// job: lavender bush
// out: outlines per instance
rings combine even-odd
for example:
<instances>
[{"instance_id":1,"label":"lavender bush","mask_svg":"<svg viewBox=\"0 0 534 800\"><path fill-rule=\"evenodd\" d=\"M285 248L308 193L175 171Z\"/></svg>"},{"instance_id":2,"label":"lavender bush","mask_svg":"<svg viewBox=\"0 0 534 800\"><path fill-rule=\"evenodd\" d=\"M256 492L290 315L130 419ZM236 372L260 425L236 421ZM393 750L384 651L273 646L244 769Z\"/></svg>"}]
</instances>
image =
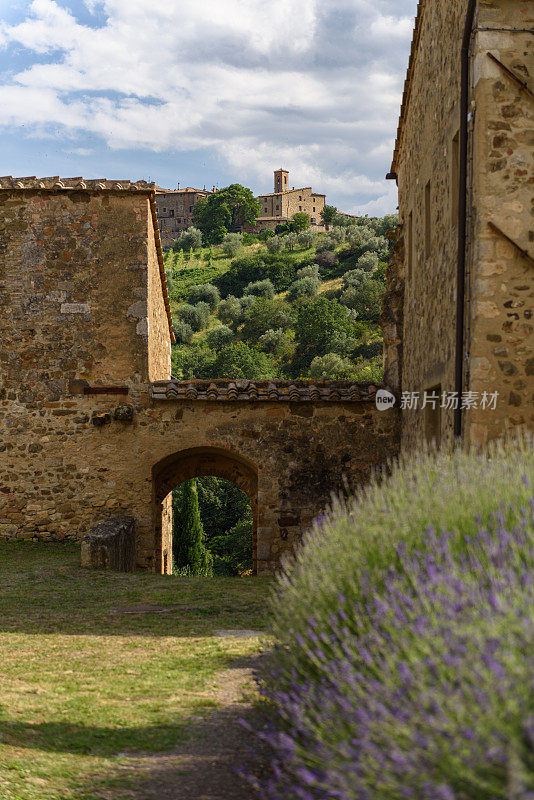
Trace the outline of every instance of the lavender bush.
<instances>
[{"instance_id":1,"label":"lavender bush","mask_svg":"<svg viewBox=\"0 0 534 800\"><path fill-rule=\"evenodd\" d=\"M343 506L338 502L309 536L305 548L280 579L272 603L276 644L262 667L259 683L269 710L269 723L261 735L272 749L271 767L260 791L265 800L401 800L492 800L498 798L533 800L534 687L534 502L531 489L534 467L531 441L492 449L490 456L425 456L399 466L381 487L377 482L365 494Z\"/></svg>"}]
</instances>

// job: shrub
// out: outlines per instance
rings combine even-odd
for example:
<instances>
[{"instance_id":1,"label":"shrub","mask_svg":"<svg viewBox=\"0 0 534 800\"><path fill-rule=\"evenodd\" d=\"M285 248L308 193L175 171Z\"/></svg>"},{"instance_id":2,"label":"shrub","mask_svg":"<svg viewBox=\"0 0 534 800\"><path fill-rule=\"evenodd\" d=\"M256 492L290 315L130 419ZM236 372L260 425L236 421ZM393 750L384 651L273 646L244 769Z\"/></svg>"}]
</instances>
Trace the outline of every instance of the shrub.
<instances>
[{"instance_id":1,"label":"shrub","mask_svg":"<svg viewBox=\"0 0 534 800\"><path fill-rule=\"evenodd\" d=\"M244 315L241 333L244 339L256 343L261 335L270 329L279 329L286 330L294 326L296 319L296 313L289 303L280 299L257 298L256 302Z\"/></svg>"},{"instance_id":2,"label":"shrub","mask_svg":"<svg viewBox=\"0 0 534 800\"><path fill-rule=\"evenodd\" d=\"M265 352L279 358L288 358L292 355L295 346L288 336L288 334L280 328L276 329L270 329L260 336L258 340L258 346Z\"/></svg>"},{"instance_id":3,"label":"shrub","mask_svg":"<svg viewBox=\"0 0 534 800\"><path fill-rule=\"evenodd\" d=\"M510 780L523 786L525 800L532 784L533 727L531 685L534 650L534 525L532 489L534 458L532 441L491 447L489 456L460 452L403 459L384 482L377 477L363 492L345 502L338 500L305 538L304 545L278 578L271 604L276 645L261 667L261 690L270 702L270 723L262 736L272 747L272 759L263 788L265 798L296 797L340 800L422 798L430 800L485 800L509 797Z\"/></svg>"},{"instance_id":4,"label":"shrub","mask_svg":"<svg viewBox=\"0 0 534 800\"><path fill-rule=\"evenodd\" d=\"M289 251L293 251L297 243L298 237L297 232L289 232L284 238L284 245Z\"/></svg>"},{"instance_id":5,"label":"shrub","mask_svg":"<svg viewBox=\"0 0 534 800\"><path fill-rule=\"evenodd\" d=\"M242 315L250 309L255 303L257 299L257 296L250 294L245 294L239 301L241 309Z\"/></svg>"},{"instance_id":6,"label":"shrub","mask_svg":"<svg viewBox=\"0 0 534 800\"><path fill-rule=\"evenodd\" d=\"M232 258L236 256L242 246L242 238L241 234L237 233L227 233L222 240L221 247L223 251L227 256Z\"/></svg>"},{"instance_id":7,"label":"shrub","mask_svg":"<svg viewBox=\"0 0 534 800\"><path fill-rule=\"evenodd\" d=\"M335 243L336 247L341 245L345 240L345 229L340 226L334 226L331 230L329 234L329 238Z\"/></svg>"},{"instance_id":8,"label":"shrub","mask_svg":"<svg viewBox=\"0 0 534 800\"><path fill-rule=\"evenodd\" d=\"M290 285L288 296L291 301L306 297L310 298L316 295L321 282L316 278L309 276L299 279Z\"/></svg>"},{"instance_id":9,"label":"shrub","mask_svg":"<svg viewBox=\"0 0 534 800\"><path fill-rule=\"evenodd\" d=\"M216 286L208 283L200 285L194 285L189 288L187 294L188 303L195 304L201 301L207 303L209 306L211 311L215 311L220 301L220 293Z\"/></svg>"},{"instance_id":10,"label":"shrub","mask_svg":"<svg viewBox=\"0 0 534 800\"><path fill-rule=\"evenodd\" d=\"M288 288L294 278L298 265L290 254L272 255L265 253L249 256L242 257L233 260L229 270L216 281L214 281L219 288L222 295L233 294L237 295L241 294L248 283L264 279L270 279L277 292L283 291Z\"/></svg>"},{"instance_id":11,"label":"shrub","mask_svg":"<svg viewBox=\"0 0 534 800\"><path fill-rule=\"evenodd\" d=\"M382 299L385 289L384 283L366 278L359 285L351 286L343 292L340 302L349 307L356 312L358 319L374 321L378 321L380 315Z\"/></svg>"},{"instance_id":12,"label":"shrub","mask_svg":"<svg viewBox=\"0 0 534 800\"><path fill-rule=\"evenodd\" d=\"M209 347L214 350L218 350L226 346L232 342L234 338L234 333L227 325L221 325L220 326L213 328L206 333L206 340Z\"/></svg>"},{"instance_id":13,"label":"shrub","mask_svg":"<svg viewBox=\"0 0 534 800\"><path fill-rule=\"evenodd\" d=\"M242 310L240 302L235 296L229 295L228 297L220 302L217 313L218 318L225 324L236 325L241 320L242 314Z\"/></svg>"},{"instance_id":14,"label":"shrub","mask_svg":"<svg viewBox=\"0 0 534 800\"><path fill-rule=\"evenodd\" d=\"M263 242L265 242L270 238L274 236L275 236L274 231L269 229L263 229L258 235L258 239Z\"/></svg>"},{"instance_id":15,"label":"shrub","mask_svg":"<svg viewBox=\"0 0 534 800\"><path fill-rule=\"evenodd\" d=\"M293 229L296 233L300 233L307 230L310 226L311 220L311 216L304 212L297 212L292 216L293 224Z\"/></svg>"},{"instance_id":16,"label":"shrub","mask_svg":"<svg viewBox=\"0 0 534 800\"><path fill-rule=\"evenodd\" d=\"M321 271L321 274L325 277L331 274L332 269L338 264L338 259L335 253L327 251L323 251L321 252L317 252L315 258L315 262L319 267Z\"/></svg>"},{"instance_id":17,"label":"shrub","mask_svg":"<svg viewBox=\"0 0 534 800\"><path fill-rule=\"evenodd\" d=\"M281 252L283 248L283 242L280 237L273 234L273 237L266 239L266 246L269 253L273 254L277 254Z\"/></svg>"},{"instance_id":18,"label":"shrub","mask_svg":"<svg viewBox=\"0 0 534 800\"><path fill-rule=\"evenodd\" d=\"M252 282L247 285L244 290L244 294L254 295L260 297L265 297L272 299L275 293L273 283L268 279Z\"/></svg>"},{"instance_id":19,"label":"shrub","mask_svg":"<svg viewBox=\"0 0 534 800\"><path fill-rule=\"evenodd\" d=\"M315 357L311 363L309 372L310 378L321 380L343 380L352 378L356 372L353 364L350 360L332 352L324 355Z\"/></svg>"},{"instance_id":20,"label":"shrub","mask_svg":"<svg viewBox=\"0 0 534 800\"><path fill-rule=\"evenodd\" d=\"M373 271L378 265L379 260L378 256L376 252L367 252L358 258L357 264L357 268L364 271L369 272Z\"/></svg>"},{"instance_id":21,"label":"shrub","mask_svg":"<svg viewBox=\"0 0 534 800\"><path fill-rule=\"evenodd\" d=\"M193 332L192 327L181 319L178 319L173 325L173 330L177 344L190 343L192 338Z\"/></svg>"},{"instance_id":22,"label":"shrub","mask_svg":"<svg viewBox=\"0 0 534 800\"><path fill-rule=\"evenodd\" d=\"M337 243L330 235L323 236L321 240L317 245L316 249L317 253L321 253L327 251L333 251L336 249Z\"/></svg>"},{"instance_id":23,"label":"shrub","mask_svg":"<svg viewBox=\"0 0 534 800\"><path fill-rule=\"evenodd\" d=\"M310 277L320 282L319 269L316 264L309 264L299 269L298 268L296 275L297 279Z\"/></svg>"},{"instance_id":24,"label":"shrub","mask_svg":"<svg viewBox=\"0 0 534 800\"><path fill-rule=\"evenodd\" d=\"M199 302L195 305L185 303L179 306L177 313L180 320L190 326L193 331L200 331L206 326L209 316L209 307L207 303Z\"/></svg>"},{"instance_id":25,"label":"shrub","mask_svg":"<svg viewBox=\"0 0 534 800\"><path fill-rule=\"evenodd\" d=\"M352 286L359 286L362 282L368 276L365 270L361 269L354 269L346 272L343 276L343 285L345 289Z\"/></svg>"},{"instance_id":26,"label":"shrub","mask_svg":"<svg viewBox=\"0 0 534 800\"><path fill-rule=\"evenodd\" d=\"M196 250L202 246L202 234L200 230L195 227L191 227L180 234L174 242L172 247L176 251L185 251Z\"/></svg>"},{"instance_id":27,"label":"shrub","mask_svg":"<svg viewBox=\"0 0 534 800\"><path fill-rule=\"evenodd\" d=\"M242 234L242 244L245 246L249 246L257 242L259 238L260 237L250 232L246 232Z\"/></svg>"},{"instance_id":28,"label":"shrub","mask_svg":"<svg viewBox=\"0 0 534 800\"><path fill-rule=\"evenodd\" d=\"M210 542L210 549L221 561L227 567L226 574L231 575L240 575L253 569L252 543L252 519L243 519L224 534L212 538Z\"/></svg>"},{"instance_id":29,"label":"shrub","mask_svg":"<svg viewBox=\"0 0 534 800\"><path fill-rule=\"evenodd\" d=\"M267 355L251 348L242 342L237 342L229 345L222 351L218 353L212 367L212 377L231 379L245 378L249 380L276 377L276 368Z\"/></svg>"},{"instance_id":30,"label":"shrub","mask_svg":"<svg viewBox=\"0 0 534 800\"><path fill-rule=\"evenodd\" d=\"M299 233L297 241L299 246L304 249L308 249L312 247L315 243L317 239L317 235L313 231L309 230L306 230L300 233Z\"/></svg>"},{"instance_id":31,"label":"shrub","mask_svg":"<svg viewBox=\"0 0 534 800\"><path fill-rule=\"evenodd\" d=\"M201 343L187 344L172 349L172 374L183 379L204 378L212 378L213 369L213 364L216 357L215 352Z\"/></svg>"}]
</instances>

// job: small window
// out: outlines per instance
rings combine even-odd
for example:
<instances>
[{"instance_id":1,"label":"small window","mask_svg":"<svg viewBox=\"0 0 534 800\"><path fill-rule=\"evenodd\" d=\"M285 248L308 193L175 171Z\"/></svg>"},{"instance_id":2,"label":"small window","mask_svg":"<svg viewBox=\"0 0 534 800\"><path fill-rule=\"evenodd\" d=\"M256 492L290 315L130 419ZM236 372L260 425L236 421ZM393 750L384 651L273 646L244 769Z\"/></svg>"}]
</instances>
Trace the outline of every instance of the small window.
<instances>
[{"instance_id":1,"label":"small window","mask_svg":"<svg viewBox=\"0 0 534 800\"><path fill-rule=\"evenodd\" d=\"M313 211L315 214L316 209L317 208L313 207Z\"/></svg>"},{"instance_id":2,"label":"small window","mask_svg":"<svg viewBox=\"0 0 534 800\"><path fill-rule=\"evenodd\" d=\"M316 202L314 197L313 199L312 197L312 202L315 203Z\"/></svg>"},{"instance_id":3,"label":"small window","mask_svg":"<svg viewBox=\"0 0 534 800\"><path fill-rule=\"evenodd\" d=\"M278 212L279 208L279 205L276 205L276 209Z\"/></svg>"},{"instance_id":4,"label":"small window","mask_svg":"<svg viewBox=\"0 0 534 800\"><path fill-rule=\"evenodd\" d=\"M299 211L302 211L302 207L303 206L299 205Z\"/></svg>"},{"instance_id":5,"label":"small window","mask_svg":"<svg viewBox=\"0 0 534 800\"><path fill-rule=\"evenodd\" d=\"M299 196L299 201L302 201L302 196Z\"/></svg>"},{"instance_id":6,"label":"small window","mask_svg":"<svg viewBox=\"0 0 534 800\"><path fill-rule=\"evenodd\" d=\"M167 210L165 206L163 209L163 212L166 212Z\"/></svg>"},{"instance_id":7,"label":"small window","mask_svg":"<svg viewBox=\"0 0 534 800\"><path fill-rule=\"evenodd\" d=\"M407 240L406 244L407 248L407 254L408 276L409 281L413 280L412 279L413 269L413 214L411 211L408 218L408 223Z\"/></svg>"},{"instance_id":8,"label":"small window","mask_svg":"<svg viewBox=\"0 0 534 800\"><path fill-rule=\"evenodd\" d=\"M457 132L452 140L451 149L451 224L456 225L458 221L459 189L459 132Z\"/></svg>"},{"instance_id":9,"label":"small window","mask_svg":"<svg viewBox=\"0 0 534 800\"><path fill-rule=\"evenodd\" d=\"M424 393L424 430L426 442L433 445L438 449L441 442L441 384L428 388Z\"/></svg>"},{"instance_id":10,"label":"small window","mask_svg":"<svg viewBox=\"0 0 534 800\"><path fill-rule=\"evenodd\" d=\"M173 217L174 217L174 211L172 208L170 211L170 216Z\"/></svg>"},{"instance_id":11,"label":"small window","mask_svg":"<svg viewBox=\"0 0 534 800\"><path fill-rule=\"evenodd\" d=\"M287 176L284 176L284 184L287 184Z\"/></svg>"},{"instance_id":12,"label":"small window","mask_svg":"<svg viewBox=\"0 0 534 800\"><path fill-rule=\"evenodd\" d=\"M429 180L425 187L425 204L424 202L425 210L425 256L428 258L431 253L432 235L431 212L431 181Z\"/></svg>"},{"instance_id":13,"label":"small window","mask_svg":"<svg viewBox=\"0 0 534 800\"><path fill-rule=\"evenodd\" d=\"M192 204L190 207L189 205L189 211L192 212L194 207Z\"/></svg>"}]
</instances>

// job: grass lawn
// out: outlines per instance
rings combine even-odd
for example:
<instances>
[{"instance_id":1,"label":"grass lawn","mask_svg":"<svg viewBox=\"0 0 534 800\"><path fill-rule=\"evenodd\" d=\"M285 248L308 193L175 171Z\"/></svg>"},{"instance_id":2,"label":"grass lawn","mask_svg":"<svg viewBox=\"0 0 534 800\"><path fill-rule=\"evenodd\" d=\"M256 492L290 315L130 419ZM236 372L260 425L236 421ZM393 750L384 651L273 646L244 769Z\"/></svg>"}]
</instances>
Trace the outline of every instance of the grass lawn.
<instances>
[{"instance_id":1,"label":"grass lawn","mask_svg":"<svg viewBox=\"0 0 534 800\"><path fill-rule=\"evenodd\" d=\"M233 636L232 631L265 629L265 601L269 586L269 578L188 579L142 574L121 574L82 570L79 566L79 545L0 542L0 795L3 800L90 800L128 797L127 786L135 784L136 775L121 767L133 753L164 752L187 738L191 719L207 714L218 706L215 697L218 676L239 660L258 653L261 639Z\"/></svg>"}]
</instances>

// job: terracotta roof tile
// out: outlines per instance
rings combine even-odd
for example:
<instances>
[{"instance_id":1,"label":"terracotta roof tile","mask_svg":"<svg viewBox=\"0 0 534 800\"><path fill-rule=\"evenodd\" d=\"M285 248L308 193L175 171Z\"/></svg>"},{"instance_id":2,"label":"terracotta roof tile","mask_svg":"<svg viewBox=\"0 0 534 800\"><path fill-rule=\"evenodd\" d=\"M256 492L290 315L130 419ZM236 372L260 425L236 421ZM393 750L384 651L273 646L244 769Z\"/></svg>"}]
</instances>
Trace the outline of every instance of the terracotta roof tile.
<instances>
[{"instance_id":1,"label":"terracotta roof tile","mask_svg":"<svg viewBox=\"0 0 534 800\"><path fill-rule=\"evenodd\" d=\"M89 179L84 179L83 177L65 178L58 176L39 178L34 176L23 177L2 176L0 180L0 190L16 190L39 189L58 191L64 190L87 191L136 191L151 192L155 191L156 185L142 180L134 182L127 180Z\"/></svg>"},{"instance_id":2,"label":"terracotta roof tile","mask_svg":"<svg viewBox=\"0 0 534 800\"><path fill-rule=\"evenodd\" d=\"M272 380L226 380L222 379L210 380L182 380L172 379L167 381L159 381L151 384L151 395L154 400L207 400L217 402L227 401L298 402L367 402L374 401L377 389L383 385L366 382L334 381L318 381L298 380L294 381Z\"/></svg>"}]
</instances>

